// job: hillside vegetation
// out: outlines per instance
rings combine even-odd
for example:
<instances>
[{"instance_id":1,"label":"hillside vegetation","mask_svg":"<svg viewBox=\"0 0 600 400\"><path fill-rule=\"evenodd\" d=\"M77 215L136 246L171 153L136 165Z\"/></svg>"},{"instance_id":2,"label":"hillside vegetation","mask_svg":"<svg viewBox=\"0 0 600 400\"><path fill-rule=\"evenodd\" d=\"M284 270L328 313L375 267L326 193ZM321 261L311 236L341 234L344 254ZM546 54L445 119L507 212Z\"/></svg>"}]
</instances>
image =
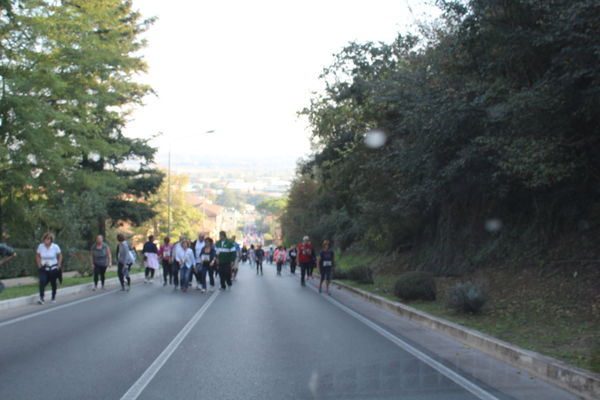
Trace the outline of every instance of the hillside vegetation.
<instances>
[{"instance_id":1,"label":"hillside vegetation","mask_svg":"<svg viewBox=\"0 0 600 400\"><path fill-rule=\"evenodd\" d=\"M336 56L333 64L324 70L325 94L315 97L303 112L310 120L315 152L300 164L282 220L286 241L295 242L305 233L318 240L332 238L338 248L358 247L379 252L411 251L411 266L440 275L459 275L484 266L502 264L515 257L534 257L560 235L590 232L600 224L600 112L600 3L590 0L438 1L444 12L442 19L422 29L421 36L399 35L393 43L351 43ZM380 147L367 132L379 129L387 140Z\"/></svg>"}]
</instances>

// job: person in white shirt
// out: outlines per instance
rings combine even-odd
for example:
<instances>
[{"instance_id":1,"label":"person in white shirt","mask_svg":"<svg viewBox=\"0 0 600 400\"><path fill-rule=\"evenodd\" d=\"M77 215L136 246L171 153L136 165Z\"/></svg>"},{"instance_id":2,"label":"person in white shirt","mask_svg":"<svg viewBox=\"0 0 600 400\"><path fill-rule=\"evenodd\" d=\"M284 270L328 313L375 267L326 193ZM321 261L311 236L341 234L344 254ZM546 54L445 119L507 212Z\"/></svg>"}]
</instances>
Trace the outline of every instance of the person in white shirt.
<instances>
[{"instance_id":1,"label":"person in white shirt","mask_svg":"<svg viewBox=\"0 0 600 400\"><path fill-rule=\"evenodd\" d=\"M180 269L184 262L185 254L185 250L182 245L186 240L185 236L181 235L178 242L174 246L173 250L174 260L172 267L174 290L178 290L177 289L180 283L179 281Z\"/></svg>"},{"instance_id":2,"label":"person in white shirt","mask_svg":"<svg viewBox=\"0 0 600 400\"><path fill-rule=\"evenodd\" d=\"M201 254L204 248L205 244L205 235L199 232L197 240L194 241L192 250L194 251L195 259L195 265L193 268L193 274L196 278L196 289L201 290L204 283L202 280L202 265ZM190 285L192 282L190 279Z\"/></svg>"},{"instance_id":3,"label":"person in white shirt","mask_svg":"<svg viewBox=\"0 0 600 400\"><path fill-rule=\"evenodd\" d=\"M39 296L38 304L44 304L45 287L46 287L49 281L52 289L52 303L56 302L57 283L63 259L60 247L54 243L55 236L51 233L48 232L43 235L42 240L36 251L35 261L39 271Z\"/></svg>"},{"instance_id":4,"label":"person in white shirt","mask_svg":"<svg viewBox=\"0 0 600 400\"><path fill-rule=\"evenodd\" d=\"M196 261L193 250L190 247L190 241L184 240L182 244L182 247L184 251L184 256L181 265L180 273L181 287L182 292L186 292L188 288L191 275L191 271L194 266Z\"/></svg>"}]
</instances>

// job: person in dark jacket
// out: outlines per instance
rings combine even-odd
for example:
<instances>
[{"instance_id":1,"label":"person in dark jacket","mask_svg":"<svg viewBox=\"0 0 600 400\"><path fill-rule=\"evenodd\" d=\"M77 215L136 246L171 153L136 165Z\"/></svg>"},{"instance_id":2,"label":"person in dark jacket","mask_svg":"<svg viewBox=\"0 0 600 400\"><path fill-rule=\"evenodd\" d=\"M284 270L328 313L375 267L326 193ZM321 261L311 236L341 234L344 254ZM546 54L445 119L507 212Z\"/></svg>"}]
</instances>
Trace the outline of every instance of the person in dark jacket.
<instances>
[{"instance_id":1,"label":"person in dark jacket","mask_svg":"<svg viewBox=\"0 0 600 400\"><path fill-rule=\"evenodd\" d=\"M150 235L147 242L144 244L143 248L142 253L144 257L145 269L145 279L144 283L153 283L154 274L156 269L160 268L158 257L158 248L154 241L154 236Z\"/></svg>"},{"instance_id":2,"label":"person in dark jacket","mask_svg":"<svg viewBox=\"0 0 600 400\"><path fill-rule=\"evenodd\" d=\"M263 261L265 257L265 253L261 245L258 245L256 249L255 250L255 257L257 274L258 276L259 272L259 268L260 270L260 274L263 275Z\"/></svg>"}]
</instances>

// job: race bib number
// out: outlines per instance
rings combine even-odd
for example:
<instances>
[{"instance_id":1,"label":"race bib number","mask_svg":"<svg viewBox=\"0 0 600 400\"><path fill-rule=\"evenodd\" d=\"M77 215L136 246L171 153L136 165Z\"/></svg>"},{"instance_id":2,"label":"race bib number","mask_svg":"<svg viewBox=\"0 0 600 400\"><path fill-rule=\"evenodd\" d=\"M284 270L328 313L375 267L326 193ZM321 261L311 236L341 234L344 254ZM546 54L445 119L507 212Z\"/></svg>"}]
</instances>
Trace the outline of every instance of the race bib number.
<instances>
[{"instance_id":1,"label":"race bib number","mask_svg":"<svg viewBox=\"0 0 600 400\"><path fill-rule=\"evenodd\" d=\"M201 261L204 262L209 262L210 260L210 255L203 254L202 256L201 254Z\"/></svg>"},{"instance_id":2,"label":"race bib number","mask_svg":"<svg viewBox=\"0 0 600 400\"><path fill-rule=\"evenodd\" d=\"M171 253L170 250L165 249L163 252L163 257L170 257Z\"/></svg>"},{"instance_id":3,"label":"race bib number","mask_svg":"<svg viewBox=\"0 0 600 400\"><path fill-rule=\"evenodd\" d=\"M323 266L328 267L332 266L332 261L328 261L330 260L326 261L323 261Z\"/></svg>"}]
</instances>

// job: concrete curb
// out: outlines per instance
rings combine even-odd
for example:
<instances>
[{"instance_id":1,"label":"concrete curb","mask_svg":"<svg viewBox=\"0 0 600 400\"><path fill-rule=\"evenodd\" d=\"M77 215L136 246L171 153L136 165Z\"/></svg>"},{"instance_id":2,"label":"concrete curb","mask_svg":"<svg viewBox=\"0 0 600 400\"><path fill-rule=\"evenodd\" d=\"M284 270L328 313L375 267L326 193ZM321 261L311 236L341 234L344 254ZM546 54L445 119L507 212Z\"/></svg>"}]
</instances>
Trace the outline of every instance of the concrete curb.
<instances>
[{"instance_id":1,"label":"concrete curb","mask_svg":"<svg viewBox=\"0 0 600 400\"><path fill-rule=\"evenodd\" d=\"M0 311L37 303L39 297L38 293L33 295L26 296L0 301ZM57 292L57 297L60 296L80 293L82 292L91 291L93 287L93 283L87 283L85 284L81 284L58 289ZM120 285L118 278L110 278L105 281L105 288L110 289L119 287ZM141 281L144 277L144 273L139 273L131 275L132 284L133 283ZM45 294L46 299L49 299L51 295L51 291L46 291Z\"/></svg>"},{"instance_id":2,"label":"concrete curb","mask_svg":"<svg viewBox=\"0 0 600 400\"><path fill-rule=\"evenodd\" d=\"M482 333L433 316L405 305L362 290L337 281L331 283L340 289L348 291L372 303L428 328L436 330L454 338L471 347L524 370L548 382L571 392L588 400L600 399L600 375L569 365L561 361L524 349Z\"/></svg>"}]
</instances>

